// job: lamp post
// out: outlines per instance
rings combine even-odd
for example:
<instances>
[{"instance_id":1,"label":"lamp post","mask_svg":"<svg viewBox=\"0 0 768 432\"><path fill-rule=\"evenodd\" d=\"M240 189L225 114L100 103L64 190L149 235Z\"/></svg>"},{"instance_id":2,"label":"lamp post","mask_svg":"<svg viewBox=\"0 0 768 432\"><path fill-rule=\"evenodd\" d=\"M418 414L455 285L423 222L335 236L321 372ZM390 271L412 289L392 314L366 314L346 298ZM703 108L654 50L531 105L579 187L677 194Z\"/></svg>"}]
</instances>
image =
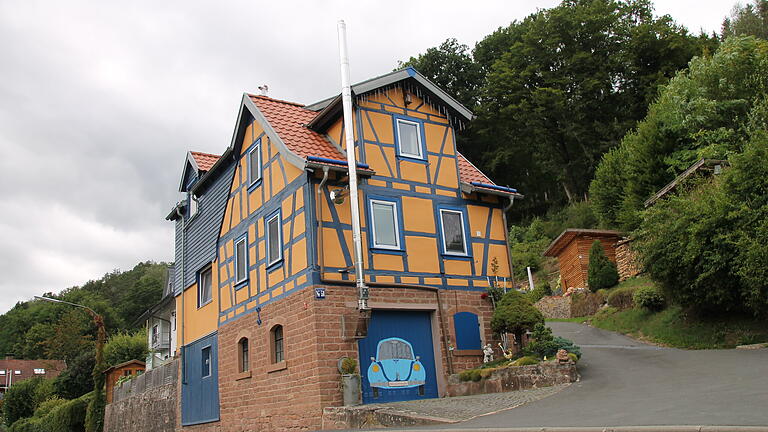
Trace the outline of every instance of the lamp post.
<instances>
[{"instance_id":1,"label":"lamp post","mask_svg":"<svg viewBox=\"0 0 768 432\"><path fill-rule=\"evenodd\" d=\"M88 414L86 418L86 431L91 432L101 431L103 426L104 390L105 381L103 373L105 368L103 363L104 361L103 349L105 344L106 334L104 323L102 316L92 309L86 306L48 297L34 296L35 299L56 303L66 304L72 306L84 309L93 317L93 320L97 327L97 334L95 363L92 375L94 383L94 396L89 407ZM94 415L98 418L87 418Z\"/></svg>"}]
</instances>

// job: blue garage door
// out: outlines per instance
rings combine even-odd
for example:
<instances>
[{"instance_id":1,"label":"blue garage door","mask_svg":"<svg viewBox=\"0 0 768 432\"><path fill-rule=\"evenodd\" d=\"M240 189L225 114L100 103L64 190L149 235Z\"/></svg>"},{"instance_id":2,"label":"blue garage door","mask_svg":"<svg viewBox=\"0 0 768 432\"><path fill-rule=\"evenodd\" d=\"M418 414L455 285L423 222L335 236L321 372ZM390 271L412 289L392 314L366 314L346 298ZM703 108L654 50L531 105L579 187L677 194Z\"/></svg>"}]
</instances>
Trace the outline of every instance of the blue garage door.
<instances>
[{"instance_id":1,"label":"blue garage door","mask_svg":"<svg viewBox=\"0 0 768 432\"><path fill-rule=\"evenodd\" d=\"M213 334L183 347L182 368L183 379L182 384L182 402L181 410L183 426L211 422L219 420L218 362L217 343L217 335Z\"/></svg>"},{"instance_id":2,"label":"blue garage door","mask_svg":"<svg viewBox=\"0 0 768 432\"><path fill-rule=\"evenodd\" d=\"M400 401L427 398L434 398L438 396L430 316L430 312L380 311L373 311L369 325L367 337L358 341L361 364L363 403Z\"/></svg>"}]
</instances>

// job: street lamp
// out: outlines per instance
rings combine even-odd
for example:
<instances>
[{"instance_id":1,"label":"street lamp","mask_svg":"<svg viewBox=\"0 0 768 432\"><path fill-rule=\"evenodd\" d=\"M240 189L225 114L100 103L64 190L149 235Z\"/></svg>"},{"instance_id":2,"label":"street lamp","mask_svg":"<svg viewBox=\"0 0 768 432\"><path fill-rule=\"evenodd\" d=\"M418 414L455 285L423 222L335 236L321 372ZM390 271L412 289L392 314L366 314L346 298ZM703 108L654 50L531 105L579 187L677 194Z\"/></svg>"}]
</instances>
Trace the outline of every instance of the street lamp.
<instances>
[{"instance_id":1,"label":"street lamp","mask_svg":"<svg viewBox=\"0 0 768 432\"><path fill-rule=\"evenodd\" d=\"M53 298L48 297L34 296L35 299L56 303L66 304L84 309L93 317L93 320L97 327L97 336L95 365L92 373L94 384L94 397L91 404L97 410L103 410L103 403L97 400L103 398L103 393L105 382L103 373L105 368L103 364L104 360L103 350L106 337L106 333L103 319L101 315L89 307L82 305ZM92 424L87 424L86 429L90 431L95 429ZM97 420L100 426L103 421L103 414L100 413L101 420ZM96 430L101 430L101 427L95 426Z\"/></svg>"}]
</instances>

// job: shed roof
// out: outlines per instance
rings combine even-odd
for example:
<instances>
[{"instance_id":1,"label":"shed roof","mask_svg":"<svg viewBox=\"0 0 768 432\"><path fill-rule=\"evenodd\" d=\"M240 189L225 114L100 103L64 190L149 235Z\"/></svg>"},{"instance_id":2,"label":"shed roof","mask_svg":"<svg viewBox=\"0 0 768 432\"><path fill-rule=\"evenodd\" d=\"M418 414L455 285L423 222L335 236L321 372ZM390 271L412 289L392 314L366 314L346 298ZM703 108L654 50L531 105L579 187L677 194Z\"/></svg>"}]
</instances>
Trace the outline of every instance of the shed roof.
<instances>
[{"instance_id":1,"label":"shed roof","mask_svg":"<svg viewBox=\"0 0 768 432\"><path fill-rule=\"evenodd\" d=\"M581 236L589 235L596 236L604 236L620 238L623 237L623 233L618 231L612 230L589 229L569 228L561 233L548 247L543 254L544 256L557 257L563 249L575 239Z\"/></svg>"},{"instance_id":2,"label":"shed roof","mask_svg":"<svg viewBox=\"0 0 768 432\"><path fill-rule=\"evenodd\" d=\"M135 360L130 360L117 365L112 366L104 371L104 373L108 373L114 370L120 369L129 366L134 365L142 367L146 366L145 362L140 361L133 359Z\"/></svg>"}]
</instances>

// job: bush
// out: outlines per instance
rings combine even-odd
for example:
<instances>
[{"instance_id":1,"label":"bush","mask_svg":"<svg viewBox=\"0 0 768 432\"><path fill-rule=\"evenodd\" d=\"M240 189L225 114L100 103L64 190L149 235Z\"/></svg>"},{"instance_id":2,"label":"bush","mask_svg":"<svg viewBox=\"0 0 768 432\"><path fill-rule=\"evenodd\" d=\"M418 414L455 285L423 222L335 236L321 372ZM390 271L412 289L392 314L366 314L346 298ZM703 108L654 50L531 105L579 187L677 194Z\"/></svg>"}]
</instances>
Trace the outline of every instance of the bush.
<instances>
[{"instance_id":1,"label":"bush","mask_svg":"<svg viewBox=\"0 0 768 432\"><path fill-rule=\"evenodd\" d=\"M531 291L526 294L527 297L532 304L535 303L543 297L552 295L552 291L548 283L544 282L545 283L541 283L537 286Z\"/></svg>"},{"instance_id":2,"label":"bush","mask_svg":"<svg viewBox=\"0 0 768 432\"><path fill-rule=\"evenodd\" d=\"M575 345L571 340L557 336L554 337L554 342L556 349L553 356L561 349L565 350L570 354L575 355L579 360L582 354L579 346Z\"/></svg>"},{"instance_id":3,"label":"bush","mask_svg":"<svg viewBox=\"0 0 768 432\"><path fill-rule=\"evenodd\" d=\"M145 361L149 351L148 346L146 330L143 329L134 333L118 333L110 337L108 342L104 346L104 359L108 366L114 366L127 361L134 360Z\"/></svg>"},{"instance_id":4,"label":"bush","mask_svg":"<svg viewBox=\"0 0 768 432\"><path fill-rule=\"evenodd\" d=\"M633 301L635 305L652 311L658 311L663 309L665 302L663 294L659 289L654 286L645 286L637 289L633 295Z\"/></svg>"},{"instance_id":5,"label":"bush","mask_svg":"<svg viewBox=\"0 0 768 432\"><path fill-rule=\"evenodd\" d=\"M459 374L459 379L462 381L472 381L476 382L481 380L482 376L479 369L471 369L463 371Z\"/></svg>"},{"instance_id":6,"label":"bush","mask_svg":"<svg viewBox=\"0 0 768 432\"><path fill-rule=\"evenodd\" d=\"M581 317L593 315L599 310L606 301L607 294L605 289L602 289L594 293L590 292L586 293L582 292L575 292L570 296L572 297L571 304L571 316L576 317Z\"/></svg>"},{"instance_id":7,"label":"bush","mask_svg":"<svg viewBox=\"0 0 768 432\"><path fill-rule=\"evenodd\" d=\"M491 322L491 327L493 331L499 334L510 333L514 334L518 343L521 343L524 332L531 329L537 324L543 324L544 320L542 315L523 294L515 290L510 290L504 295L494 311Z\"/></svg>"},{"instance_id":8,"label":"bush","mask_svg":"<svg viewBox=\"0 0 768 432\"><path fill-rule=\"evenodd\" d=\"M634 293L637 288L633 286L629 286L627 287L620 287L613 290L608 294L607 301L610 306L619 309L629 309L633 307L633 297Z\"/></svg>"},{"instance_id":9,"label":"bush","mask_svg":"<svg viewBox=\"0 0 768 432\"><path fill-rule=\"evenodd\" d=\"M67 364L67 369L62 372L54 381L54 386L57 394L61 397L67 399L75 399L93 390L93 381L92 374L95 362L95 350L87 350Z\"/></svg>"},{"instance_id":10,"label":"bush","mask_svg":"<svg viewBox=\"0 0 768 432\"><path fill-rule=\"evenodd\" d=\"M35 377L16 383L7 390L4 396L3 411L3 415L8 426L12 425L18 420L22 418L31 417L34 413L39 404L53 396L53 388L49 380L45 380L40 377Z\"/></svg>"},{"instance_id":11,"label":"bush","mask_svg":"<svg viewBox=\"0 0 768 432\"><path fill-rule=\"evenodd\" d=\"M524 351L527 356L535 356L539 358L550 357L554 357L560 349L564 349L570 353L574 353L577 357L581 358L581 352L579 347L569 340L558 336L553 336L550 328L546 327L542 324L537 324L534 329L532 336L533 341L529 343L527 347Z\"/></svg>"},{"instance_id":12,"label":"bush","mask_svg":"<svg viewBox=\"0 0 768 432\"><path fill-rule=\"evenodd\" d=\"M602 243L598 240L595 240L590 249L588 271L588 285L591 291L595 292L601 289L615 286L618 282L619 276L615 264L609 260L605 253Z\"/></svg>"},{"instance_id":13,"label":"bush","mask_svg":"<svg viewBox=\"0 0 768 432\"><path fill-rule=\"evenodd\" d=\"M92 395L92 392L79 398L65 402L55 407L46 415L40 419L41 429L46 432L79 432L84 430L85 426L86 411Z\"/></svg>"},{"instance_id":14,"label":"bush","mask_svg":"<svg viewBox=\"0 0 768 432\"><path fill-rule=\"evenodd\" d=\"M569 352L568 355L570 359L573 363L577 363L579 359L579 355L578 357L575 353Z\"/></svg>"},{"instance_id":15,"label":"bush","mask_svg":"<svg viewBox=\"0 0 768 432\"><path fill-rule=\"evenodd\" d=\"M518 359L512 363L515 366L519 366L536 365L541 361L537 358L532 356L525 356Z\"/></svg>"}]
</instances>

